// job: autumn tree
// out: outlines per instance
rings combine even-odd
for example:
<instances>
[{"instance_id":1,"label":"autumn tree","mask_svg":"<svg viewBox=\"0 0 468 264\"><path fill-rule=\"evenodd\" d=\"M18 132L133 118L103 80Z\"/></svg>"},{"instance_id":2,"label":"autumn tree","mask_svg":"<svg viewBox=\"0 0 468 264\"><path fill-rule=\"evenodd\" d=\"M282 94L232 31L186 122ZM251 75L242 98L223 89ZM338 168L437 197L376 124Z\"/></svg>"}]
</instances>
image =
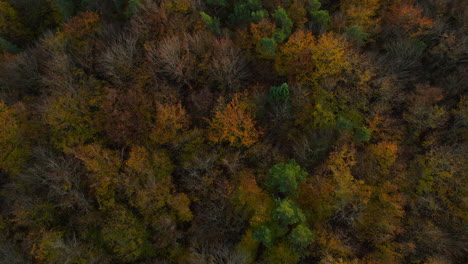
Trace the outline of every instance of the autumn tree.
<instances>
[{"instance_id":1,"label":"autumn tree","mask_svg":"<svg viewBox=\"0 0 468 264\"><path fill-rule=\"evenodd\" d=\"M30 34L25 26L21 23L19 15L16 9L11 6L7 1L0 1L0 34L5 41L10 41L14 43L19 43L30 38Z\"/></svg>"},{"instance_id":2,"label":"autumn tree","mask_svg":"<svg viewBox=\"0 0 468 264\"><path fill-rule=\"evenodd\" d=\"M44 108L43 113L46 124L50 126L51 133L53 136L54 145L67 153L74 147L81 144L91 143L97 139L99 131L98 120L96 113L100 106L102 101L102 88L101 84L91 78L85 85L89 87L81 87L74 91L67 91L62 94L57 94L48 99Z\"/></svg>"},{"instance_id":3,"label":"autumn tree","mask_svg":"<svg viewBox=\"0 0 468 264\"><path fill-rule=\"evenodd\" d=\"M340 10L344 14L346 19L345 24L347 28L351 27L358 26L365 32L370 33L377 33L379 29L379 25L380 19L378 12L381 7L381 0L368 0L364 1L348 0L342 0L340 6Z\"/></svg>"},{"instance_id":4,"label":"autumn tree","mask_svg":"<svg viewBox=\"0 0 468 264\"><path fill-rule=\"evenodd\" d=\"M8 173L14 174L18 174L20 171L29 154L29 144L26 140L24 130L24 123L20 118L20 113L17 111L25 111L24 106L17 105L17 107L11 107L0 101L0 169L1 169Z\"/></svg>"},{"instance_id":5,"label":"autumn tree","mask_svg":"<svg viewBox=\"0 0 468 264\"><path fill-rule=\"evenodd\" d=\"M117 152L104 148L97 144L93 144L91 145L82 145L73 150L74 156L84 162L86 169L91 173L88 175L95 196L101 209L112 208L116 205L116 192L118 189L119 181L118 174L119 176L119 171L122 165L122 161Z\"/></svg>"},{"instance_id":6,"label":"autumn tree","mask_svg":"<svg viewBox=\"0 0 468 264\"><path fill-rule=\"evenodd\" d=\"M238 147L243 146L248 147L257 142L262 132L255 127L256 123L254 119L254 115L252 107L246 99L245 94L237 93L227 105L222 105L222 99L219 100L219 105L214 116L209 123L209 132L208 136L210 140L216 143L227 142L232 146L236 146Z\"/></svg>"},{"instance_id":7,"label":"autumn tree","mask_svg":"<svg viewBox=\"0 0 468 264\"><path fill-rule=\"evenodd\" d=\"M398 36L414 38L412 37L419 37L423 36L428 33L431 28L433 27L434 23L432 20L424 16L423 10L417 7L410 1L409 3L396 3L390 7L390 10L386 17L387 21L386 22L389 30L394 34Z\"/></svg>"},{"instance_id":8,"label":"autumn tree","mask_svg":"<svg viewBox=\"0 0 468 264\"><path fill-rule=\"evenodd\" d=\"M187 130L190 123L189 117L185 110L180 102L169 102L165 103L156 103L156 113L155 120L152 126L150 134L150 139L154 142L160 144L165 144L173 141L182 133Z\"/></svg>"}]
</instances>

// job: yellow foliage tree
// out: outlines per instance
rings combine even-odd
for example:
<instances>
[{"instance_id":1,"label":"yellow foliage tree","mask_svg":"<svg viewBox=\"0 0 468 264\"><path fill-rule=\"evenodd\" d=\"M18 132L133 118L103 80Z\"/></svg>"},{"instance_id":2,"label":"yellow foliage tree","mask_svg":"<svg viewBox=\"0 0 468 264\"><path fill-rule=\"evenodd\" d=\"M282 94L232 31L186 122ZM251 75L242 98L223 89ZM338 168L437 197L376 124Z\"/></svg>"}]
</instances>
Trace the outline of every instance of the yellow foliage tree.
<instances>
[{"instance_id":1,"label":"yellow foliage tree","mask_svg":"<svg viewBox=\"0 0 468 264\"><path fill-rule=\"evenodd\" d=\"M156 109L156 115L152 130L150 134L150 139L154 142L161 144L166 144L171 142L177 138L181 133L188 129L189 123L189 117L186 112L181 103L179 102L174 104L170 103L161 103L157 104Z\"/></svg>"},{"instance_id":2,"label":"yellow foliage tree","mask_svg":"<svg viewBox=\"0 0 468 264\"><path fill-rule=\"evenodd\" d=\"M366 31L371 30L375 30L380 20L378 16L377 12L381 6L380 0L341 0L340 8L346 17L346 22L347 26L359 25Z\"/></svg>"},{"instance_id":3,"label":"yellow foliage tree","mask_svg":"<svg viewBox=\"0 0 468 264\"><path fill-rule=\"evenodd\" d=\"M8 106L0 101L0 168L6 172L11 174L15 174L19 173L22 166L27 158L29 147L24 137L23 124L19 118L19 114L16 109Z\"/></svg>"},{"instance_id":4,"label":"yellow foliage tree","mask_svg":"<svg viewBox=\"0 0 468 264\"><path fill-rule=\"evenodd\" d=\"M74 155L79 159L82 160L85 166L90 172L91 187L95 192L96 198L100 204L101 208L112 207L115 205L115 192L119 183L118 174L119 176L119 171L122 165L122 161L116 152L104 148L96 144L80 146L73 150Z\"/></svg>"},{"instance_id":5,"label":"yellow foliage tree","mask_svg":"<svg viewBox=\"0 0 468 264\"><path fill-rule=\"evenodd\" d=\"M302 84L315 85L324 83L331 87L340 80L348 83L353 82L354 86L358 86L370 79L370 74L367 66L361 57L350 48L350 44L344 38L333 33L327 33L322 35L317 39L309 32L298 31L291 36L285 44L281 46L278 54L275 58L275 69L281 75L285 75L294 80Z\"/></svg>"}]
</instances>

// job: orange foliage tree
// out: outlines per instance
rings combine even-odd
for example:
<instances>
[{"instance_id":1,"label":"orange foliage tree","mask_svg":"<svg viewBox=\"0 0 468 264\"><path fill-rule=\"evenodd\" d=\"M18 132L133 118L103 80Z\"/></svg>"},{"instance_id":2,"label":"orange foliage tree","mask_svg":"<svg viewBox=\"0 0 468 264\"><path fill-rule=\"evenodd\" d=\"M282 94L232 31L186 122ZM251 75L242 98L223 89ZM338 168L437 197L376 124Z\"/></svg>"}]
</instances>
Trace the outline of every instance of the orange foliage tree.
<instances>
[{"instance_id":1,"label":"orange foliage tree","mask_svg":"<svg viewBox=\"0 0 468 264\"><path fill-rule=\"evenodd\" d=\"M371 30L375 28L378 24L380 20L377 16L377 12L381 5L381 0L341 0L340 8L346 17L346 22L347 26L359 25L366 30Z\"/></svg>"},{"instance_id":2,"label":"orange foliage tree","mask_svg":"<svg viewBox=\"0 0 468 264\"><path fill-rule=\"evenodd\" d=\"M390 11L386 17L388 26L392 29L394 33L400 33L405 36L412 37L418 37L427 34L432 27L434 23L431 19L428 18L423 15L423 10L414 6L409 3L403 3L401 4L395 4L390 7Z\"/></svg>"},{"instance_id":3,"label":"orange foliage tree","mask_svg":"<svg viewBox=\"0 0 468 264\"><path fill-rule=\"evenodd\" d=\"M281 75L285 75L294 80L302 84L315 85L324 83L331 87L339 81L352 84L352 86L359 87L370 79L371 75L368 65L361 56L352 50L349 43L342 37L333 33L327 33L322 35L317 39L309 32L298 31L292 35L284 45L280 47L280 51L275 58L275 69Z\"/></svg>"},{"instance_id":4,"label":"orange foliage tree","mask_svg":"<svg viewBox=\"0 0 468 264\"><path fill-rule=\"evenodd\" d=\"M190 123L188 115L180 102L172 103L156 103L156 114L155 121L152 127L150 134L150 139L154 142L161 144L165 144L175 140L180 134L188 129Z\"/></svg>"},{"instance_id":5,"label":"orange foliage tree","mask_svg":"<svg viewBox=\"0 0 468 264\"><path fill-rule=\"evenodd\" d=\"M210 140L216 143L227 142L232 146L243 146L248 147L257 142L262 132L255 127L256 123L254 119L254 114L251 106L246 98L246 94L237 93L227 105L222 105L222 99L219 100L220 104L215 113L215 116L209 121L209 132L208 136Z\"/></svg>"}]
</instances>

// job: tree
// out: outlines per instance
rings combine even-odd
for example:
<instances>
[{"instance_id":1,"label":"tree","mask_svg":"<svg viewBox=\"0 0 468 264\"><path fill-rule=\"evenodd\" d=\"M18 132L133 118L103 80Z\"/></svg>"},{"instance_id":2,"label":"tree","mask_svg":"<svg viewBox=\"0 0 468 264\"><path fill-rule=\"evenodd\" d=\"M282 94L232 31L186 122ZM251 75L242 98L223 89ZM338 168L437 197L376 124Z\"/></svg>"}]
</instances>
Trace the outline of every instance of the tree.
<instances>
[{"instance_id":1,"label":"tree","mask_svg":"<svg viewBox=\"0 0 468 264\"><path fill-rule=\"evenodd\" d=\"M150 133L150 139L154 142L160 144L174 143L175 140L179 135L187 130L190 123L188 115L180 102L171 103L171 102L165 103L156 103L156 114L155 121L152 125L152 129Z\"/></svg>"},{"instance_id":2,"label":"tree","mask_svg":"<svg viewBox=\"0 0 468 264\"><path fill-rule=\"evenodd\" d=\"M275 246L271 247L270 247L265 251L263 257L266 262L266 263L277 264L294 264L299 263L299 256L287 243L283 242Z\"/></svg>"},{"instance_id":3,"label":"tree","mask_svg":"<svg viewBox=\"0 0 468 264\"><path fill-rule=\"evenodd\" d=\"M290 35L292 31L293 23L288 14L286 10L281 7L278 7L273 16L273 19L274 17L276 25L280 28L275 31L275 32L273 36L274 39L279 42L283 42Z\"/></svg>"},{"instance_id":4,"label":"tree","mask_svg":"<svg viewBox=\"0 0 468 264\"><path fill-rule=\"evenodd\" d=\"M222 105L222 99L219 100L219 105L215 113L215 116L209 121L209 131L208 138L215 143L228 142L231 146L244 147L248 147L257 142L262 132L255 128L256 123L253 116L252 108L246 98L246 94L238 93L234 95L232 100L226 105Z\"/></svg>"},{"instance_id":5,"label":"tree","mask_svg":"<svg viewBox=\"0 0 468 264\"><path fill-rule=\"evenodd\" d=\"M290 226L296 224L302 223L306 220L304 215L302 211L297 205L297 204L292 201L288 199L284 199L284 200L279 201L276 208L275 207L274 214L275 220L277 220L280 225L284 227Z\"/></svg>"},{"instance_id":6,"label":"tree","mask_svg":"<svg viewBox=\"0 0 468 264\"><path fill-rule=\"evenodd\" d=\"M119 176L119 171L122 165L122 161L116 152L102 147L98 144L79 146L73 150L73 154L79 159L82 160L87 170L92 173L89 175L90 181L89 183L95 193L96 198L100 206L100 209L113 208L116 203L116 193L119 183L118 174Z\"/></svg>"},{"instance_id":7,"label":"tree","mask_svg":"<svg viewBox=\"0 0 468 264\"><path fill-rule=\"evenodd\" d=\"M320 11L315 11L311 13L311 21L315 24L321 26L325 28L329 27L331 24L331 19L328 11L326 10L318 10Z\"/></svg>"},{"instance_id":8,"label":"tree","mask_svg":"<svg viewBox=\"0 0 468 264\"><path fill-rule=\"evenodd\" d=\"M270 89L268 96L270 102L273 103L284 103L288 102L289 96L290 95L289 88L286 82L279 86L272 86Z\"/></svg>"},{"instance_id":9,"label":"tree","mask_svg":"<svg viewBox=\"0 0 468 264\"><path fill-rule=\"evenodd\" d=\"M54 0L56 1L54 3L55 7L59 9L62 20L66 22L69 18L73 16L76 11L74 2L72 1L74 0Z\"/></svg>"},{"instance_id":10,"label":"tree","mask_svg":"<svg viewBox=\"0 0 468 264\"><path fill-rule=\"evenodd\" d=\"M208 0L206 1L208 5L224 7L227 7L229 5L229 1L227 0Z\"/></svg>"},{"instance_id":11,"label":"tree","mask_svg":"<svg viewBox=\"0 0 468 264\"><path fill-rule=\"evenodd\" d=\"M268 12L264 9L261 0L249 0L245 1L235 1L233 13L228 16L232 24L247 24L251 22L255 23L259 23L263 19L269 16Z\"/></svg>"},{"instance_id":12,"label":"tree","mask_svg":"<svg viewBox=\"0 0 468 264\"><path fill-rule=\"evenodd\" d=\"M292 230L288 237L290 242L298 252L306 250L309 245L314 241L314 234L307 226L303 224L299 224L293 229Z\"/></svg>"},{"instance_id":13,"label":"tree","mask_svg":"<svg viewBox=\"0 0 468 264\"><path fill-rule=\"evenodd\" d=\"M247 70L247 61L236 46L228 38L224 38L220 39L216 39L213 44L213 56L208 66L208 71L209 77L220 90L232 93L233 92L237 92L245 79L249 76L249 72Z\"/></svg>"},{"instance_id":14,"label":"tree","mask_svg":"<svg viewBox=\"0 0 468 264\"><path fill-rule=\"evenodd\" d=\"M297 193L298 184L306 178L307 172L298 165L294 160L291 160L287 163L282 163L274 165L269 171L267 176L266 183L265 183L269 190L271 194L281 196L296 195Z\"/></svg>"},{"instance_id":15,"label":"tree","mask_svg":"<svg viewBox=\"0 0 468 264\"><path fill-rule=\"evenodd\" d=\"M259 242L261 242L264 246L269 247L273 245L274 239L272 232L267 226L259 226L253 233L253 239L254 239Z\"/></svg>"},{"instance_id":16,"label":"tree","mask_svg":"<svg viewBox=\"0 0 468 264\"><path fill-rule=\"evenodd\" d=\"M306 2L306 6L309 13L311 13L319 10L321 6L321 4L320 0L307 0Z\"/></svg>"},{"instance_id":17,"label":"tree","mask_svg":"<svg viewBox=\"0 0 468 264\"><path fill-rule=\"evenodd\" d=\"M17 10L12 7L7 1L0 1L0 35L8 41L18 44L30 38L30 34L25 26L21 23L20 18L20 14L18 14Z\"/></svg>"},{"instance_id":18,"label":"tree","mask_svg":"<svg viewBox=\"0 0 468 264\"><path fill-rule=\"evenodd\" d=\"M207 27L209 29L215 34L220 34L220 22L218 18L217 17L213 17L209 15L204 12L200 12L201 17L203 22Z\"/></svg>"},{"instance_id":19,"label":"tree","mask_svg":"<svg viewBox=\"0 0 468 264\"><path fill-rule=\"evenodd\" d=\"M365 42L369 36L369 34L363 31L360 25L354 25L353 26L346 28L346 33L351 39L355 41L358 47L364 46Z\"/></svg>"},{"instance_id":20,"label":"tree","mask_svg":"<svg viewBox=\"0 0 468 264\"><path fill-rule=\"evenodd\" d=\"M103 223L102 232L102 237L103 241L110 249L113 253L116 260L127 262L132 262L149 255L151 252L151 248L148 239L148 232L140 221L128 210L122 206L119 206L110 211L107 217L107 221Z\"/></svg>"},{"instance_id":21,"label":"tree","mask_svg":"<svg viewBox=\"0 0 468 264\"><path fill-rule=\"evenodd\" d=\"M415 7L410 3L403 2L401 3L396 3L390 7L390 10L386 17L387 28L394 34L404 37L417 38L426 35L433 26L435 22L428 18L423 15L423 10L417 7Z\"/></svg>"},{"instance_id":22,"label":"tree","mask_svg":"<svg viewBox=\"0 0 468 264\"><path fill-rule=\"evenodd\" d=\"M447 112L443 106L437 105L438 102L444 98L443 92L439 88L431 87L428 85L418 85L415 92L409 96L407 111L403 114L403 118L410 124L410 128L414 134L416 136L428 129L432 129L437 128L443 125L447 119Z\"/></svg>"},{"instance_id":23,"label":"tree","mask_svg":"<svg viewBox=\"0 0 468 264\"><path fill-rule=\"evenodd\" d=\"M312 60L312 52L311 48L316 42L315 37L311 33L302 31L298 31L293 34L284 45L282 45L278 54L275 58L275 68L277 72L281 75L287 75L293 77L297 76L302 79L303 78L298 76L307 74L314 69L314 63Z\"/></svg>"},{"instance_id":24,"label":"tree","mask_svg":"<svg viewBox=\"0 0 468 264\"><path fill-rule=\"evenodd\" d=\"M349 27L355 25L359 26L366 32L377 32L380 20L378 16L378 12L381 5L382 0L367 0L363 1L355 0L341 0L340 9L344 14L346 18L346 24L345 26Z\"/></svg>"},{"instance_id":25,"label":"tree","mask_svg":"<svg viewBox=\"0 0 468 264\"><path fill-rule=\"evenodd\" d=\"M289 14L291 19L296 26L300 26L307 22L307 9L306 9L304 1L295 0L290 6L289 5L288 12Z\"/></svg>"},{"instance_id":26,"label":"tree","mask_svg":"<svg viewBox=\"0 0 468 264\"><path fill-rule=\"evenodd\" d=\"M70 150L79 145L84 144L91 143L98 139L98 135L100 131L98 124L97 112L101 105L102 99L102 88L97 84L91 91L90 87L79 87L76 92L68 91L61 95L56 95L52 97L47 101L46 110L44 114L45 122L50 126L52 137L52 141L56 147L66 152L70 152ZM89 82L94 82L94 79Z\"/></svg>"},{"instance_id":27,"label":"tree","mask_svg":"<svg viewBox=\"0 0 468 264\"><path fill-rule=\"evenodd\" d=\"M260 42L257 44L256 49L257 53L259 54L259 58L267 59L271 59L275 58L277 44L274 38L262 38Z\"/></svg>"},{"instance_id":28,"label":"tree","mask_svg":"<svg viewBox=\"0 0 468 264\"><path fill-rule=\"evenodd\" d=\"M233 193L231 199L231 204L233 204L237 211L241 212L243 214L247 214L250 218L249 220L250 226L255 227L264 223L269 220L271 213L272 208L274 203L270 196L262 189L258 185L254 174L250 171L246 170L239 173L239 183L236 190Z\"/></svg>"},{"instance_id":29,"label":"tree","mask_svg":"<svg viewBox=\"0 0 468 264\"><path fill-rule=\"evenodd\" d=\"M29 154L29 143L28 143L23 130L25 128L23 123L20 119L20 114L18 110L22 111L26 110L20 105L17 105L17 109L8 106L4 103L0 101L0 169L13 175L19 173Z\"/></svg>"}]
</instances>

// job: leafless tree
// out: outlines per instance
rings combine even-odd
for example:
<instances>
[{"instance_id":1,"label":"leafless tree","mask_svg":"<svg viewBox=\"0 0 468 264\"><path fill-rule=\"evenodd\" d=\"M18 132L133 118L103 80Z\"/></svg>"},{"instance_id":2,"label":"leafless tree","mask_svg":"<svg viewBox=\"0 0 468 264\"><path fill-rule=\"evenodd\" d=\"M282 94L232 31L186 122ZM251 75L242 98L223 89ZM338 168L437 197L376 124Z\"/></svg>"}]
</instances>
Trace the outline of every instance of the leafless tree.
<instances>
[{"instance_id":1,"label":"leafless tree","mask_svg":"<svg viewBox=\"0 0 468 264\"><path fill-rule=\"evenodd\" d=\"M26 182L43 186L47 189L47 198L52 201L55 206L61 208L77 208L86 211L90 209L90 204L82 188L81 184L82 178L86 173L80 162L72 158L54 154L53 152L44 148L36 148L34 151L34 156L36 160L35 164L19 176Z\"/></svg>"},{"instance_id":2,"label":"leafless tree","mask_svg":"<svg viewBox=\"0 0 468 264\"><path fill-rule=\"evenodd\" d=\"M241 86L243 82L249 75L247 69L247 64L246 60L242 55L239 50L232 42L232 41L226 38L215 39L213 44L214 50L212 59L208 67L208 71L210 78L219 88L227 90L229 93L236 92Z\"/></svg>"},{"instance_id":3,"label":"leafless tree","mask_svg":"<svg viewBox=\"0 0 468 264\"><path fill-rule=\"evenodd\" d=\"M191 249L191 260L190 264L241 264L248 263L248 256L241 251L236 249L234 245L230 245L221 243L214 243L212 244L197 245Z\"/></svg>"},{"instance_id":4,"label":"leafless tree","mask_svg":"<svg viewBox=\"0 0 468 264\"><path fill-rule=\"evenodd\" d=\"M110 45L104 52L101 56L100 63L100 69L116 83L120 84L124 83L131 76L134 71L133 67L135 63L136 59L137 51L137 38L135 35L126 33L128 34L121 34L114 39Z\"/></svg>"}]
</instances>

